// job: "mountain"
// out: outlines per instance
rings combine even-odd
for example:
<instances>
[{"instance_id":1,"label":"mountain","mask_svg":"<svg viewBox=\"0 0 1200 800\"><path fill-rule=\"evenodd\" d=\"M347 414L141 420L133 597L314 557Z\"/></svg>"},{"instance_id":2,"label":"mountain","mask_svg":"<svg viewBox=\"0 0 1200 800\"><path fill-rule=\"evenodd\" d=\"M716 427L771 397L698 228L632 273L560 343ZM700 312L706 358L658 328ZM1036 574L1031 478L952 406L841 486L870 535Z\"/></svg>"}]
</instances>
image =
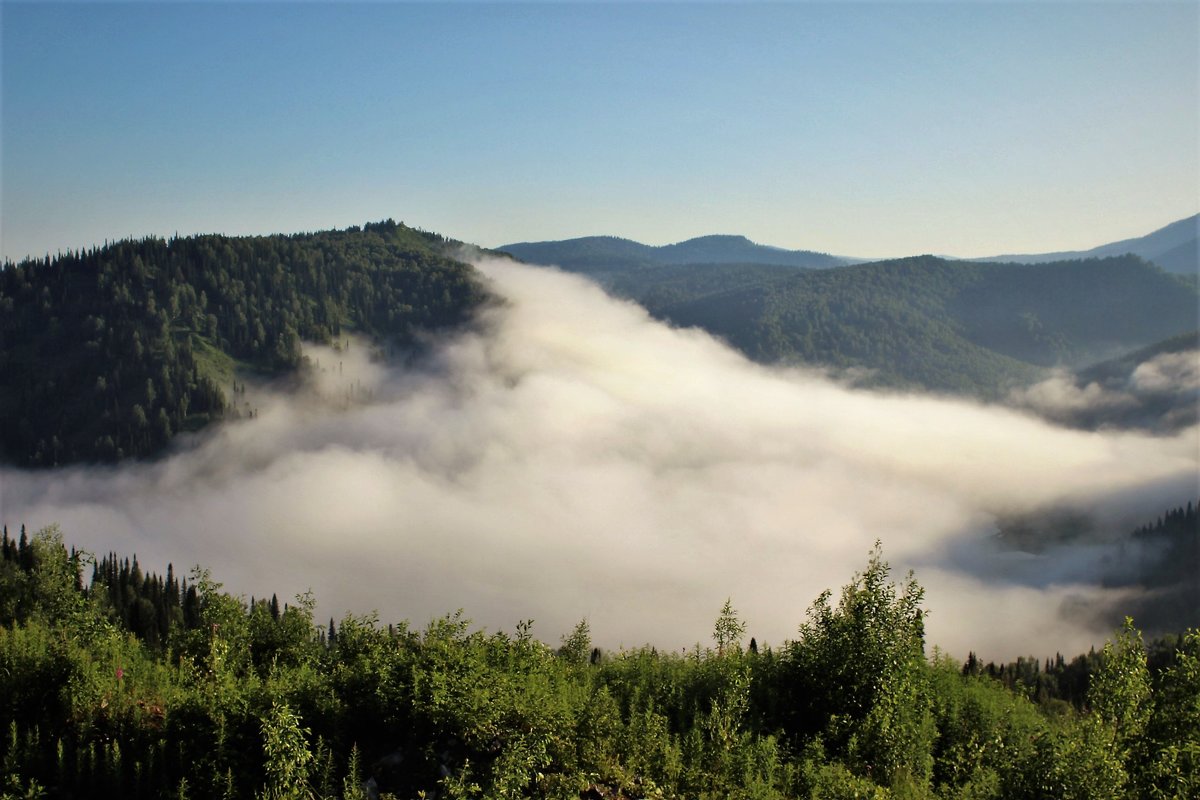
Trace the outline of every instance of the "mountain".
<instances>
[{"instance_id":1,"label":"mountain","mask_svg":"<svg viewBox=\"0 0 1200 800\"><path fill-rule=\"evenodd\" d=\"M734 264L768 264L807 268L820 268L844 265L846 260L827 254L802 250L793 250L757 244L743 236L725 235L710 235L656 248L659 255L658 262L665 264L729 263Z\"/></svg>"},{"instance_id":2,"label":"mountain","mask_svg":"<svg viewBox=\"0 0 1200 800\"><path fill-rule=\"evenodd\" d=\"M329 342L345 332L356 332L403 346L414 346L420 331L462 324L486 295L470 266L442 255L457 243L389 221L339 231L254 237L201 236L121 241L91 250L5 264L0 271L0 453L2 460L25 466L51 466L82 461L110 461L159 453L178 433L195 430L227 414L234 368L279 376L293 373L301 366L300 341Z\"/></svg>"},{"instance_id":3,"label":"mountain","mask_svg":"<svg viewBox=\"0 0 1200 800\"><path fill-rule=\"evenodd\" d=\"M753 359L769 363L802 363L843 371L865 384L952 392L1005 400L1013 389L1046 379L1048 368L1075 369L1197 329L1197 214L1144 236L1074 253L1004 256L967 261L929 256L864 263L854 259L761 246L739 236L708 236L657 248L613 236L505 245L501 250L521 260L586 274L615 294L639 302L655 316L678 325L700 327L724 339Z\"/></svg>"},{"instance_id":4,"label":"mountain","mask_svg":"<svg viewBox=\"0 0 1200 800\"><path fill-rule=\"evenodd\" d=\"M696 264L760 264L807 268L825 268L863 263L860 259L802 250L791 250L754 243L742 235L709 235L674 244L656 247L613 236L594 236L565 240L511 243L498 249L528 263L549 265L602 278L630 270L654 266ZM1200 214L1177 221L1144 236L1113 242L1082 251L1065 251L1037 254L1011 254L969 259L975 262L1028 264L1118 256L1132 253L1170 272L1187 275L1200 273Z\"/></svg>"},{"instance_id":5,"label":"mountain","mask_svg":"<svg viewBox=\"0 0 1200 800\"><path fill-rule=\"evenodd\" d=\"M1197 254L1200 237L1200 214L1172 223L1145 236L1114 242L1083 251L1070 251L1040 254L1005 255L976 259L972 261L1021 263L1028 264L1083 258L1101 258L1131 253L1156 264L1169 272L1185 274L1195 274L1200 271L1200 259Z\"/></svg>"},{"instance_id":6,"label":"mountain","mask_svg":"<svg viewBox=\"0 0 1200 800\"><path fill-rule=\"evenodd\" d=\"M699 264L769 264L800 268L824 268L848 264L849 260L817 252L785 249L757 244L742 236L728 235L710 235L668 245L655 247L616 237L598 236L556 241L512 243L498 249L528 263L558 266L568 270L590 274L619 272L658 265Z\"/></svg>"},{"instance_id":7,"label":"mountain","mask_svg":"<svg viewBox=\"0 0 1200 800\"><path fill-rule=\"evenodd\" d=\"M1185 355L1194 351L1200 351L1200 331L1193 330L1189 332L1163 340L1129 353L1091 365L1075 373L1079 381L1086 382L1130 381L1138 368L1165 357L1172 357ZM1200 361L1196 365L1200 369Z\"/></svg>"},{"instance_id":8,"label":"mountain","mask_svg":"<svg viewBox=\"0 0 1200 800\"><path fill-rule=\"evenodd\" d=\"M1135 256L1029 265L976 263L922 256L823 270L807 270L756 264L658 266L609 276L609 291L641 303L655 316L677 325L699 327L724 339L750 357L766 363L797 363L851 371L867 384L953 392L1000 399L1012 388L1042 378L1045 367L1079 367L1197 328L1197 294L1195 286Z\"/></svg>"}]
</instances>

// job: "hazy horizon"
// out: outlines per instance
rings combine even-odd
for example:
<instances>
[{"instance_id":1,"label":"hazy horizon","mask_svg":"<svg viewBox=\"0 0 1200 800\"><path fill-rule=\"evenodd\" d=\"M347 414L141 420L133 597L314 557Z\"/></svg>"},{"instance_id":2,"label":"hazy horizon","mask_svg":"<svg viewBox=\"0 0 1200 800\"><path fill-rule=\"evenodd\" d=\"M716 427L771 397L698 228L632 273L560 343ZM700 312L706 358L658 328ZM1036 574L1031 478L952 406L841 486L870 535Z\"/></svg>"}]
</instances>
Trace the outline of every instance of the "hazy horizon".
<instances>
[{"instance_id":1,"label":"hazy horizon","mask_svg":"<svg viewBox=\"0 0 1200 800\"><path fill-rule=\"evenodd\" d=\"M301 235L317 232L318 229L246 231L236 234L218 230L184 232L179 230L168 232L157 231L112 238L81 244L62 246L37 254L27 254L26 258L38 259L64 252L97 248L122 239L160 238L168 239L174 236L196 236L211 235L246 236ZM1018 256L1030 254L1085 251L1128 238L1136 238L1200 214L1196 212L1164 223L1139 234L1100 241L1068 250L1031 250L1026 253L981 253L967 255L940 250L908 253L891 253L877 258L881 260L926 255L967 260L1007 255ZM530 242L555 241L568 241L585 238L618 238L653 247L667 246L712 236L727 236L744 237L753 244L787 250L814 251L808 247L786 248L767 241L757 241L733 231L712 231L683 239L639 241L617 233L589 233L555 239L537 239ZM403 224L462 241L467 245L488 249L498 249L517 242L512 240L487 244L462 240L449 231L419 226L405 220L395 220ZM390 218L384 214L356 222L347 223L346 227L356 227ZM863 258L853 253L840 252L829 255L853 259ZM21 260L8 259L14 264Z\"/></svg>"}]
</instances>

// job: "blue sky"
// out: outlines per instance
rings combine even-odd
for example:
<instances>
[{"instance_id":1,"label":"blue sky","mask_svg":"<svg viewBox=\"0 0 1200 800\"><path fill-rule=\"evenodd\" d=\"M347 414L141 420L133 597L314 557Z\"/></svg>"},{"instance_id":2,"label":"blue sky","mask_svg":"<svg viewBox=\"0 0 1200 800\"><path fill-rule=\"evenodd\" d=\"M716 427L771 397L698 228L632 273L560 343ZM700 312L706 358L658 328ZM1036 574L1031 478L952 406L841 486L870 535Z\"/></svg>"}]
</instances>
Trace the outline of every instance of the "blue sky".
<instances>
[{"instance_id":1,"label":"blue sky","mask_svg":"<svg viewBox=\"0 0 1200 800\"><path fill-rule=\"evenodd\" d=\"M2 2L2 255L12 259L129 236L198 232L267 233L339 227L389 217L481 245L609 233L658 245L710 233L739 233L763 243L864 257L930 252L975 255L1082 248L1145 233L1200 209L1200 6L1194 3L396 4L31 4Z\"/></svg>"}]
</instances>

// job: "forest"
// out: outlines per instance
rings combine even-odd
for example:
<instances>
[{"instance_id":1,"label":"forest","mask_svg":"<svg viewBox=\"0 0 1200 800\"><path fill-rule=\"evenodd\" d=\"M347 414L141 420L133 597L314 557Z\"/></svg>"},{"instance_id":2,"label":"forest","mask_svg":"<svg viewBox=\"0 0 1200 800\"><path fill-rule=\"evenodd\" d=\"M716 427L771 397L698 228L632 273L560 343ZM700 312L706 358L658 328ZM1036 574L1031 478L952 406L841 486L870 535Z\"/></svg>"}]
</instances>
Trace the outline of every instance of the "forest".
<instances>
[{"instance_id":1,"label":"forest","mask_svg":"<svg viewBox=\"0 0 1200 800\"><path fill-rule=\"evenodd\" d=\"M552 645L540 639L533 620L516 621L513 631L479 631L458 611L419 626L361 614L317 624L311 593L280 605L277 596L233 597L200 566L181 578L169 564L164 578L130 559L68 550L61 531L54 527L0 539L0 730L4 734L2 798L501 798L1193 798L1200 794L1200 630L1145 642L1131 619L1102 648L1067 661L1061 654L996 665L969 654L965 663L925 645L923 590L914 574L895 579L878 543L838 596L827 590L814 599L791 642L757 643L729 599L715 613L711 640L680 652L660 652L651 645L609 652L593 645L586 618ZM1140 534L1154 537L1177 520L1171 515Z\"/></svg>"},{"instance_id":2,"label":"forest","mask_svg":"<svg viewBox=\"0 0 1200 800\"><path fill-rule=\"evenodd\" d=\"M78 462L108 462L157 454L176 436L238 411L232 394L235 371L278 377L293 373L301 364L301 341L329 343L344 332L356 332L399 348L416 346L420 332L463 324L485 295L470 266L442 255L454 242L388 220L339 231L252 237L204 236L120 241L88 250L6 264L0 271L0 419L0 458L18 466L47 467Z\"/></svg>"},{"instance_id":3,"label":"forest","mask_svg":"<svg viewBox=\"0 0 1200 800\"><path fill-rule=\"evenodd\" d=\"M1078 368L1195 331L1198 296L1194 283L1132 255L1041 264L982 264L922 256L827 269L805 270L770 264L710 264L658 265L616 272L600 277L610 292L639 302L656 317L681 326L698 327L720 337L756 361L775 364L803 364L859 373L863 385L951 393L993 400L1004 398L1010 389L1039 380L1050 367Z\"/></svg>"}]
</instances>

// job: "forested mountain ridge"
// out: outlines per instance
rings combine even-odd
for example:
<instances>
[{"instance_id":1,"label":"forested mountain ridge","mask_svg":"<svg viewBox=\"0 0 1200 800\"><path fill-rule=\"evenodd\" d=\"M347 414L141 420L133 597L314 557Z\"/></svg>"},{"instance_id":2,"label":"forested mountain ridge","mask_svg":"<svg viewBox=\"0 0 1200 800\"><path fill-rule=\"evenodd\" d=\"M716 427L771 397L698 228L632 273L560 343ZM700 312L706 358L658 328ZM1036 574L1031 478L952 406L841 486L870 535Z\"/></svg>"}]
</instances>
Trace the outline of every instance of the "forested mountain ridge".
<instances>
[{"instance_id":1,"label":"forested mountain ridge","mask_svg":"<svg viewBox=\"0 0 1200 800\"><path fill-rule=\"evenodd\" d=\"M80 461L109 461L158 453L178 432L197 429L224 414L231 364L282 374L299 366L301 341L326 342L346 330L411 344L418 331L463 323L485 295L470 266L443 255L454 242L389 221L339 231L250 237L212 235L121 241L88 250L5 264L0 273L0 416L6 421L0 434L0 458L24 466L49 466Z\"/></svg>"},{"instance_id":2,"label":"forested mountain ridge","mask_svg":"<svg viewBox=\"0 0 1200 800\"><path fill-rule=\"evenodd\" d=\"M1196 329L1198 293L1193 285L1135 256L1029 265L976 263L921 256L825 270L800 270L762 265L671 265L621 273L606 280L609 290L643 304L653 315L678 325L700 327L724 339L757 361L868 370L872 385L910 387L999 398L1011 387L1035 380L1046 366L1080 366Z\"/></svg>"},{"instance_id":3,"label":"forested mountain ridge","mask_svg":"<svg viewBox=\"0 0 1200 800\"><path fill-rule=\"evenodd\" d=\"M663 265L696 264L766 264L800 268L823 268L845 265L849 260L814 251L792 250L756 244L743 236L729 235L708 235L669 245L652 246L613 236L597 236L558 241L522 242L502 246L499 250L526 262L559 266L567 270L592 274L606 274Z\"/></svg>"}]
</instances>

